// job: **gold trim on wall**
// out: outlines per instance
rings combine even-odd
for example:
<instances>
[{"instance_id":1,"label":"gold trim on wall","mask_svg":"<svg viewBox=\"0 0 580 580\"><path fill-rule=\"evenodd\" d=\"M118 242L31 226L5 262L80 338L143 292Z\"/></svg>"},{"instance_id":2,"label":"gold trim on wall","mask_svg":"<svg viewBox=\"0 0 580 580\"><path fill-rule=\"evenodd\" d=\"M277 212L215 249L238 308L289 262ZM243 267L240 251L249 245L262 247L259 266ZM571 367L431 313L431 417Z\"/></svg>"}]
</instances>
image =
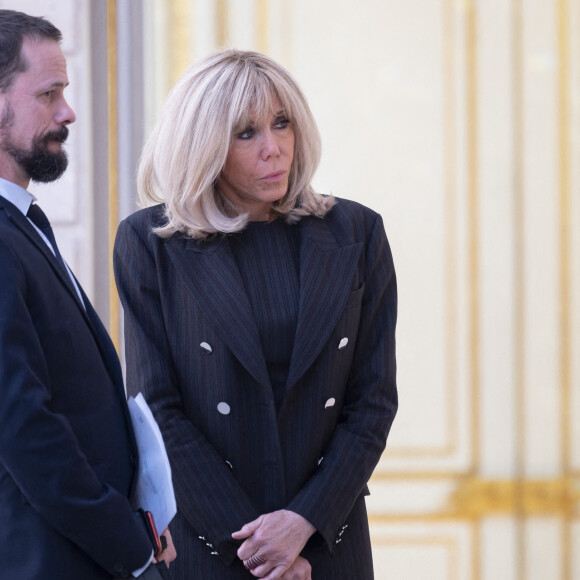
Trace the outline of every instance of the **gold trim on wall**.
<instances>
[{"instance_id":1,"label":"gold trim on wall","mask_svg":"<svg viewBox=\"0 0 580 580\"><path fill-rule=\"evenodd\" d=\"M568 19L568 0L558 0L558 20L557 24L558 54L559 65L558 70L558 117L559 163L560 249L561 254L560 265L560 364L562 399L562 464L564 472L569 472L571 468L570 453L571 449L570 438L571 364L570 327L571 313L570 232L571 228L570 219L571 206L569 148L570 139L569 128L569 113L570 103L568 86L569 62L568 46L569 42Z\"/></svg>"},{"instance_id":2,"label":"gold trim on wall","mask_svg":"<svg viewBox=\"0 0 580 580\"><path fill-rule=\"evenodd\" d=\"M548 516L572 519L580 519L580 482L575 478L537 479L523 481L512 479L484 479L466 476L457 478L455 490L451 493L445 505L433 511L417 513L370 513L369 522L376 524L395 521L400 522L428 522L454 520L479 522L483 518L498 516L527 517Z\"/></svg>"},{"instance_id":3,"label":"gold trim on wall","mask_svg":"<svg viewBox=\"0 0 580 580\"><path fill-rule=\"evenodd\" d=\"M457 441L458 401L457 393L458 389L457 371L458 367L458 342L457 338L458 326L457 307L458 303L457 290L457 250L459 246L457 238L457 192L455 170L457 163L456 122L457 106L455 92L456 70L454 59L457 43L453 5L453 0L446 0L443 7L442 23L443 61L443 136L444 147L443 151L444 179L445 226L444 252L446 257L445 264L445 316L447 332L445 339L446 350L445 359L445 383L448 389L447 400L451 415L447 420L451 430L450 437L452 442ZM453 452L458 445L454 444L452 448Z\"/></svg>"},{"instance_id":4,"label":"gold trim on wall","mask_svg":"<svg viewBox=\"0 0 580 580\"><path fill-rule=\"evenodd\" d=\"M228 0L216 0L216 39L218 47L223 48L227 45L228 39L229 5Z\"/></svg>"},{"instance_id":5,"label":"gold trim on wall","mask_svg":"<svg viewBox=\"0 0 580 580\"><path fill-rule=\"evenodd\" d=\"M557 11L557 51L559 64L558 71L558 112L559 166L560 250L561 257L560 264L560 362L561 400L561 454L562 470L566 478L571 472L571 410L571 330L570 326L571 314L571 284L570 259L571 253L570 242L571 220L570 216L571 200L569 168L569 105L568 77L569 69L569 40L568 17L569 11L568 0L558 0ZM572 544L570 520L570 511L564 515L562 534L562 580L570 580L572 576Z\"/></svg>"},{"instance_id":6,"label":"gold trim on wall","mask_svg":"<svg viewBox=\"0 0 580 580\"><path fill-rule=\"evenodd\" d=\"M479 335L480 331L479 318L480 313L479 292L479 268L478 185L478 125L479 117L477 93L478 89L477 76L478 69L477 36L477 12L475 0L468 0L466 7L465 23L466 31L466 57L465 62L466 90L467 138L467 169L468 181L467 186L468 198L467 202L469 237L468 241L469 269L469 344L471 411L471 444L472 448L471 465L471 473L475 474L479 472L481 455L480 444L480 361L479 357L480 347ZM481 530L479 520L475 520L473 526L474 546L471 565L474 580L480 580L482 567L481 556Z\"/></svg>"},{"instance_id":7,"label":"gold trim on wall","mask_svg":"<svg viewBox=\"0 0 580 580\"><path fill-rule=\"evenodd\" d=\"M479 335L480 331L479 318L480 314L479 293L479 255L478 186L478 90L477 75L478 71L477 48L477 12L474 0L469 0L465 3L466 49L465 69L466 81L467 136L467 188L468 202L467 207L469 271L468 275L469 301L469 358L471 397L471 416L472 458L471 471L475 473L479 467L480 459L480 424L479 417L480 361L479 357L480 347Z\"/></svg>"},{"instance_id":8,"label":"gold trim on wall","mask_svg":"<svg viewBox=\"0 0 580 580\"><path fill-rule=\"evenodd\" d=\"M118 130L117 107L117 53L116 0L107 0L107 83L108 105L108 230L109 256L108 260L109 284L109 333L116 349L119 351L120 338L119 333L119 305L114 278L112 259L112 251L118 223Z\"/></svg>"},{"instance_id":9,"label":"gold trim on wall","mask_svg":"<svg viewBox=\"0 0 580 580\"><path fill-rule=\"evenodd\" d=\"M268 26L269 10L269 0L256 0L256 11L257 33L257 47L259 52L266 53L268 52L269 42L268 34L269 30Z\"/></svg>"},{"instance_id":10,"label":"gold trim on wall","mask_svg":"<svg viewBox=\"0 0 580 580\"><path fill-rule=\"evenodd\" d=\"M170 40L169 61L169 69L170 73L169 78L170 88L174 85L190 64L190 40L191 34L190 27L191 17L190 19L191 0L170 0L169 5L169 17L167 21L168 30L167 35Z\"/></svg>"},{"instance_id":11,"label":"gold trim on wall","mask_svg":"<svg viewBox=\"0 0 580 580\"><path fill-rule=\"evenodd\" d=\"M449 515L462 519L480 518L492 515L539 516L568 516L574 512L580 501L580 490L576 481L567 478L551 479L541 479L520 481L516 480L484 480L476 478L467 478L460 482L458 487L451 497Z\"/></svg>"}]
</instances>

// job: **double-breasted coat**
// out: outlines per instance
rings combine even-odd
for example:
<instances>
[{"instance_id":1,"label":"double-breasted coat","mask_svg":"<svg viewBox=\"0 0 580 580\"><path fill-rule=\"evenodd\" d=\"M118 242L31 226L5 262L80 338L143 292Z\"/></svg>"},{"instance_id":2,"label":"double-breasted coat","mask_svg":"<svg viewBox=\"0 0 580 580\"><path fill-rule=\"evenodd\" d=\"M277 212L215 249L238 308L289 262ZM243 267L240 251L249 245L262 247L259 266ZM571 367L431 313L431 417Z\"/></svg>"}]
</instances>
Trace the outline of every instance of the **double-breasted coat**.
<instances>
[{"instance_id":1,"label":"double-breasted coat","mask_svg":"<svg viewBox=\"0 0 580 580\"><path fill-rule=\"evenodd\" d=\"M127 383L129 392L143 391L161 427L172 466L179 513L172 526L178 557L172 572L177 579L252 578L235 555L239 543L232 540L231 533L261 514L284 508L296 511L318 529L302 552L313 566L313 579L365 580L373 577L364 495L368 493L367 483L381 455L397 408L395 341L397 305L396 279L391 254L380 215L355 202L339 199L324 219L310 216L289 227L298 228L300 295L298 321L285 395L277 412L256 324L227 235L200 242L178 235L163 239L151 231L164 222L164 207L157 206L135 213L120 224L115 245L114 258L116 280L125 312Z\"/></svg>"}]
</instances>

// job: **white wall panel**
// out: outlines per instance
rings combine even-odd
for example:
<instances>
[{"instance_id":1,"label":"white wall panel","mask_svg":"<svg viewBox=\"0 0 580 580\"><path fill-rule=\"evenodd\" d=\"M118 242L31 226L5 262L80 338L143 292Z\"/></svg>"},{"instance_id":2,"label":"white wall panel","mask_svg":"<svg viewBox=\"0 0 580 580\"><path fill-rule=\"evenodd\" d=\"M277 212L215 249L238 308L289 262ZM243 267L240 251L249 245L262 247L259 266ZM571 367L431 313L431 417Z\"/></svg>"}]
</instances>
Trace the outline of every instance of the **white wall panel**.
<instances>
[{"instance_id":1,"label":"white wall panel","mask_svg":"<svg viewBox=\"0 0 580 580\"><path fill-rule=\"evenodd\" d=\"M516 523L510 517L490 517L482 524L481 535L481 580L518 580L517 568L516 564L517 560L516 556L518 549Z\"/></svg>"},{"instance_id":2,"label":"white wall panel","mask_svg":"<svg viewBox=\"0 0 580 580\"><path fill-rule=\"evenodd\" d=\"M394 580L398 579L415 580L426 578L433 580L470 580L474 577L470 569L471 546L473 540L470 526L459 523L454 524L436 523L431 525L419 524L383 525L372 525L373 541L373 556L375 563L375 577L379 580Z\"/></svg>"},{"instance_id":3,"label":"white wall panel","mask_svg":"<svg viewBox=\"0 0 580 580\"><path fill-rule=\"evenodd\" d=\"M526 565L526 580L545 580L549 578L563 578L562 550L563 546L562 523L556 518L532 518L526 522L525 531L527 546L525 561Z\"/></svg>"},{"instance_id":4,"label":"white wall panel","mask_svg":"<svg viewBox=\"0 0 580 580\"><path fill-rule=\"evenodd\" d=\"M515 72L513 58L509 58L518 39L514 37L514 26L510 3L500 0L478 4L478 125L478 183L480 242L480 293L481 361L481 473L488 477L511 477L515 476L516 436L515 363L514 341L516 337L515 301L522 298L516 295L516 240L514 228L514 148L522 145L515 142L514 112L517 105L514 93Z\"/></svg>"},{"instance_id":5,"label":"white wall panel","mask_svg":"<svg viewBox=\"0 0 580 580\"><path fill-rule=\"evenodd\" d=\"M457 197L450 199L446 184L455 178L447 173L456 159L447 160L457 152L449 149L448 132L461 125L456 110L447 111L443 99L446 90L454 90L453 79L444 77L445 67L452 68L455 51L444 53L444 18L453 18L454 11L443 3L428 3L419 0L403 3L367 3L366 7L346 2L333 3L332 11L323 3L293 2L293 48L290 66L309 99L323 137L323 159L315 183L320 191L354 199L382 213L394 254L400 292L398 342L409 346L398 350L401 407L391 435L389 465L398 469L465 469L469 462L469 435L465 418L468 412L466 391L457 392L458 354L450 370L447 357L451 333L456 350L466 337L457 336L458 326L449 329L448 294L450 290L460 299L464 271L451 280L448 264L458 249L448 243L447 227L458 228L456 221L465 218L456 211ZM316 31L325 30L323 43ZM466 195L463 187L456 195Z\"/></svg>"},{"instance_id":6,"label":"white wall panel","mask_svg":"<svg viewBox=\"0 0 580 580\"><path fill-rule=\"evenodd\" d=\"M524 72L524 124L525 260L525 320L526 410L525 445L526 471L531 476L544 476L558 473L561 467L559 423L560 415L559 322L560 297L559 288L560 258L558 208L558 146L557 21L552 0L529 0L523 12Z\"/></svg>"}]
</instances>

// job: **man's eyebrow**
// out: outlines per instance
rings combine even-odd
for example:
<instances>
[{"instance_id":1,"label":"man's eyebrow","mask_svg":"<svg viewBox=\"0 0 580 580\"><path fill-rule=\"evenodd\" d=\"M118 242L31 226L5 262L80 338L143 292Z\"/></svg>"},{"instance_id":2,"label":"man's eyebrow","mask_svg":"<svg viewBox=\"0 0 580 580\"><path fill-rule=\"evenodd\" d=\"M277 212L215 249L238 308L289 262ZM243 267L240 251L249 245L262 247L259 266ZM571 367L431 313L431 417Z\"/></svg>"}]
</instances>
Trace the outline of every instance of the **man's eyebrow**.
<instances>
[{"instance_id":1,"label":"man's eyebrow","mask_svg":"<svg viewBox=\"0 0 580 580\"><path fill-rule=\"evenodd\" d=\"M63 89L69 86L69 82L55 81L51 83L46 85L41 85L39 89L40 92L52 89L59 88L63 88Z\"/></svg>"}]
</instances>

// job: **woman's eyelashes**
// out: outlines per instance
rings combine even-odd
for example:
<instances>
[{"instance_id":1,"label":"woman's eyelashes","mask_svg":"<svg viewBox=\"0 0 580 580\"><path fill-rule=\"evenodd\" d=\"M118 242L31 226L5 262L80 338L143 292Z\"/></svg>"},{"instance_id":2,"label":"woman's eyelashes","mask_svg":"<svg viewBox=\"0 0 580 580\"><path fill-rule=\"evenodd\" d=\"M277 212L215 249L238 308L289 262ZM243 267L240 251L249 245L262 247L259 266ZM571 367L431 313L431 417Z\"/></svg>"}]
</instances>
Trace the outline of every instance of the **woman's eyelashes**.
<instances>
[{"instance_id":1,"label":"woman's eyelashes","mask_svg":"<svg viewBox=\"0 0 580 580\"><path fill-rule=\"evenodd\" d=\"M236 133L236 138L244 140L250 139L255 136L256 132L260 129L253 126L250 126L243 130ZM290 125L291 121L286 117L278 117L273 121L272 126L273 129L286 129Z\"/></svg>"},{"instance_id":2,"label":"woman's eyelashes","mask_svg":"<svg viewBox=\"0 0 580 580\"><path fill-rule=\"evenodd\" d=\"M252 127L250 127L236 134L237 138L242 139L249 139L254 136L256 130Z\"/></svg>"},{"instance_id":3,"label":"woman's eyelashes","mask_svg":"<svg viewBox=\"0 0 580 580\"><path fill-rule=\"evenodd\" d=\"M280 117L275 120L274 125L275 128L280 128L284 129L285 128L290 124L290 120L288 118L284 117Z\"/></svg>"}]
</instances>

